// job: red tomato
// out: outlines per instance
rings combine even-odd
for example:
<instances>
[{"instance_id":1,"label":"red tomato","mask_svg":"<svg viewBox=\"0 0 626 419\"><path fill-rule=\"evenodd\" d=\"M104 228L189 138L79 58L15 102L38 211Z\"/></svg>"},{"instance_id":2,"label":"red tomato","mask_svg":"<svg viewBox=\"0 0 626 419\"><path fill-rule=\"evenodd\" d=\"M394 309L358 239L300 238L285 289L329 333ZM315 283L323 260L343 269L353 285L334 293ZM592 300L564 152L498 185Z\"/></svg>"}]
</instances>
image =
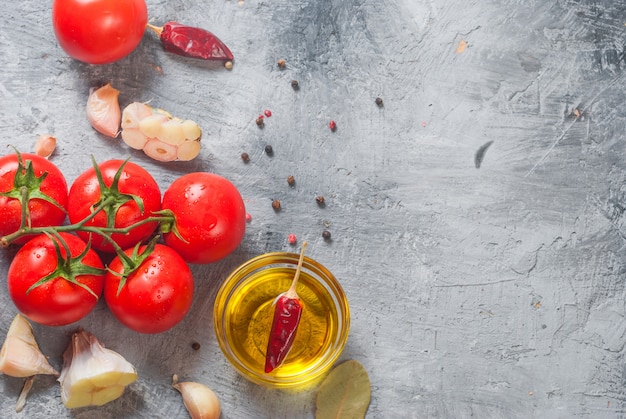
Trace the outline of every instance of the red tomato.
<instances>
[{"instance_id":1,"label":"red tomato","mask_svg":"<svg viewBox=\"0 0 626 419\"><path fill-rule=\"evenodd\" d=\"M242 240L245 232L246 220L246 213L244 203L238 190L231 182L220 176L209 173L199 172L185 175L174 181L163 195L162 208L171 210L174 214L178 231L183 240L176 236L174 232L164 234L165 243L178 251L185 260L190 263L212 263L225 257L235 250Z\"/></svg>"},{"instance_id":2,"label":"red tomato","mask_svg":"<svg viewBox=\"0 0 626 419\"><path fill-rule=\"evenodd\" d=\"M116 188L114 184L115 175L125 161L119 160L109 160L98 165L106 188L101 188L94 168L92 167L81 174L73 183L69 192L68 215L71 223L76 223L83 220L92 213L93 207L102 199L113 197L114 201L110 206L110 212L114 213L114 228L125 228L147 218L161 209L161 198L160 189L154 178L143 168L131 162L126 162ZM111 235L112 239L123 249L132 247L136 244L147 239L158 226L158 222L151 222L133 228L128 234L115 233ZM92 246L96 249L108 252L114 251L113 246L100 235L92 234ZM107 214L103 209L85 225L90 226L107 227ZM143 212L134 200L127 195L132 194L140 198L143 203ZM78 235L87 241L90 234L79 230Z\"/></svg>"},{"instance_id":3,"label":"red tomato","mask_svg":"<svg viewBox=\"0 0 626 419\"><path fill-rule=\"evenodd\" d=\"M188 312L191 307L194 289L194 282L191 270L179 254L171 248L158 243L151 254L142 262L138 268L127 277L123 286L119 289L120 277L112 272L124 273L124 267L119 257L115 257L109 265L109 271L106 277L104 291L104 296L110 310L119 321L129 328L138 332L150 334L160 333L170 329L180 322ZM129 256L133 254L133 249L128 249L124 252ZM141 246L139 252L143 251L146 246Z\"/></svg>"},{"instance_id":4,"label":"red tomato","mask_svg":"<svg viewBox=\"0 0 626 419\"><path fill-rule=\"evenodd\" d=\"M49 326L60 326L76 322L85 316L93 309L102 293L105 275L104 271L100 274L89 273L81 274L81 267L76 264L79 255L86 249L86 243L76 236L68 233L59 233L68 247L71 261L60 265L52 239L45 235L39 235L29 241L17 252L8 270L8 292L19 311L32 321ZM89 249L81 260L83 265L99 269L104 269L104 265L95 251ZM51 279L28 291L31 286L49 275ZM68 259L64 246L56 239L63 258ZM93 294L83 287L70 281L72 276L79 283L90 289Z\"/></svg>"},{"instance_id":5,"label":"red tomato","mask_svg":"<svg viewBox=\"0 0 626 419\"><path fill-rule=\"evenodd\" d=\"M24 166L30 161L35 179L28 180L28 172L23 170L18 174L18 154L10 154L0 158L0 193L4 194L0 198L0 236L16 232L21 224L22 206L20 201L13 193L6 195L15 188L17 174L19 184L25 183L32 198L28 202L28 208L32 227L40 227L61 225L67 216L64 210L67 206L68 192L65 177L55 165L44 158L33 154L22 153L21 156ZM47 200L36 197L40 193L48 197L62 207L62 209ZM21 237L15 243L24 243L33 237Z\"/></svg>"},{"instance_id":6,"label":"red tomato","mask_svg":"<svg viewBox=\"0 0 626 419\"><path fill-rule=\"evenodd\" d=\"M116 61L130 54L140 42L146 29L147 19L147 8L145 0L54 0L52 7L52 21L56 37L60 45L69 55L78 60L91 64L104 64Z\"/></svg>"}]
</instances>

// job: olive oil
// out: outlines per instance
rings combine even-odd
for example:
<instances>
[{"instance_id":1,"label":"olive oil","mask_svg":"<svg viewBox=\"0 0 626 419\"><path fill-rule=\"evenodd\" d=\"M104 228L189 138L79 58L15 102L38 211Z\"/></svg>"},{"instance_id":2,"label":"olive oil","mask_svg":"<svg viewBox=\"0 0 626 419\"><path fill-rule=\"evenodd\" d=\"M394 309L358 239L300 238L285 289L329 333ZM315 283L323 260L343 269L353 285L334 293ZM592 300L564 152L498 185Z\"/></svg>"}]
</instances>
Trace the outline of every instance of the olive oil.
<instances>
[{"instance_id":1,"label":"olive oil","mask_svg":"<svg viewBox=\"0 0 626 419\"><path fill-rule=\"evenodd\" d=\"M318 378L331 367L346 343L349 329L349 310L347 300L340 286L332 274L312 259L305 258L296 291L303 306L302 314L293 345L283 364L269 373L264 372L266 352L274 314L274 304L278 296L288 290L294 277L298 255L287 253L274 253L260 256L244 264L225 281L217 295L215 305L215 323L217 339L225 355L242 375L254 382L275 387L289 387L306 384Z\"/></svg>"},{"instance_id":2,"label":"olive oil","mask_svg":"<svg viewBox=\"0 0 626 419\"><path fill-rule=\"evenodd\" d=\"M278 295L286 291L290 286L294 273L294 268L269 268L253 276L237 291L237 295L230 301L226 332L234 353L251 369L259 372L264 370L266 352L274 311L273 304ZM331 297L321 285L312 280L311 275L302 272L297 290L303 305L302 315L293 346L283 365L276 370L274 374L287 375L301 372L314 366L316 362L328 348L332 341L332 336L337 333L337 313Z\"/></svg>"}]
</instances>

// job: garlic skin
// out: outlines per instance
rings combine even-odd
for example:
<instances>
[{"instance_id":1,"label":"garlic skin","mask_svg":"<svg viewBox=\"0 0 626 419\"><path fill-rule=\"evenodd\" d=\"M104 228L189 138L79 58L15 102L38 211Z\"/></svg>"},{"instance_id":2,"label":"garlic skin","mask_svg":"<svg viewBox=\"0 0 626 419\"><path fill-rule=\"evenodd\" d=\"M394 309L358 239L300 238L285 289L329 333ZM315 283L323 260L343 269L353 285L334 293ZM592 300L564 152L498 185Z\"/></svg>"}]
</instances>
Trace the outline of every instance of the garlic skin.
<instances>
[{"instance_id":1,"label":"garlic skin","mask_svg":"<svg viewBox=\"0 0 626 419\"><path fill-rule=\"evenodd\" d=\"M74 333L68 346L63 355L64 363L59 380L61 387L61 397L64 404L69 409L94 405L98 407L118 398L123 394L125 387L137 380L137 373L135 368L118 353L104 347L94 335L81 329Z\"/></svg>"},{"instance_id":2,"label":"garlic skin","mask_svg":"<svg viewBox=\"0 0 626 419\"><path fill-rule=\"evenodd\" d=\"M91 90L86 104L87 117L93 128L104 135L114 138L118 136L121 119L121 112L118 100L119 90L113 88L109 83L99 88Z\"/></svg>"},{"instance_id":3,"label":"garlic skin","mask_svg":"<svg viewBox=\"0 0 626 419\"><path fill-rule=\"evenodd\" d=\"M32 326L24 316L17 314L10 325L6 338L0 350L0 372L6 375L23 378L40 374L60 376L59 374L49 363L47 359L40 350L34 336Z\"/></svg>"},{"instance_id":4,"label":"garlic skin","mask_svg":"<svg viewBox=\"0 0 626 419\"><path fill-rule=\"evenodd\" d=\"M48 158L52 154L56 147L56 139L54 136L47 134L43 134L38 137L34 147L34 153L42 157Z\"/></svg>"},{"instance_id":5,"label":"garlic skin","mask_svg":"<svg viewBox=\"0 0 626 419\"><path fill-rule=\"evenodd\" d=\"M197 157L200 152L202 131L198 124L190 120L183 120L173 116L168 112L158 108L154 108L144 103L133 102L122 111L121 137L128 146L135 149L142 149L146 155L158 161L166 162L175 161L188 161Z\"/></svg>"},{"instance_id":6,"label":"garlic skin","mask_svg":"<svg viewBox=\"0 0 626 419\"><path fill-rule=\"evenodd\" d=\"M219 419L221 410L220 402L216 394L208 387L202 384L194 382L178 382L178 377L174 374L172 386L181 393L184 404L192 419Z\"/></svg>"}]
</instances>

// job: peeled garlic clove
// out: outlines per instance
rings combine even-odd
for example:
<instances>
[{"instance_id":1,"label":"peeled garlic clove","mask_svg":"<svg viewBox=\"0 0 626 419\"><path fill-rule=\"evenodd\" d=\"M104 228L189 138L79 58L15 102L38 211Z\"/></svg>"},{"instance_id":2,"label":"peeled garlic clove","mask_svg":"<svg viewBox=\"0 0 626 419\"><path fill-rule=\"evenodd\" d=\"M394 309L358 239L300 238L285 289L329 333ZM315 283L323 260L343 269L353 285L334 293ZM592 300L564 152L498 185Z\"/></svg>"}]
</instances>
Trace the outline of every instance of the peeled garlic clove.
<instances>
[{"instance_id":1,"label":"peeled garlic clove","mask_svg":"<svg viewBox=\"0 0 626 419\"><path fill-rule=\"evenodd\" d=\"M123 130L121 135L123 140L126 144L132 148L139 150L143 149L145 145L148 141L148 138L138 129L132 128L128 128Z\"/></svg>"},{"instance_id":2,"label":"peeled garlic clove","mask_svg":"<svg viewBox=\"0 0 626 419\"><path fill-rule=\"evenodd\" d=\"M40 374L53 375L58 376L59 374L49 363L47 359L41 352L35 339L32 327L26 318L20 314L17 314L10 325L6 338L0 350L0 372L13 377L27 377Z\"/></svg>"},{"instance_id":3,"label":"peeled garlic clove","mask_svg":"<svg viewBox=\"0 0 626 419\"><path fill-rule=\"evenodd\" d=\"M34 153L42 157L48 158L52 154L56 147L56 139L54 136L47 134L43 134L38 137L34 147Z\"/></svg>"},{"instance_id":4,"label":"peeled garlic clove","mask_svg":"<svg viewBox=\"0 0 626 419\"><path fill-rule=\"evenodd\" d=\"M86 107L88 120L94 129L107 136L114 138L118 135L120 126L121 116L120 106L118 101L119 91L111 86L110 83L98 89L92 90L88 98Z\"/></svg>"},{"instance_id":5,"label":"peeled garlic clove","mask_svg":"<svg viewBox=\"0 0 626 419\"><path fill-rule=\"evenodd\" d=\"M143 149L144 153L150 157L156 160L164 162L168 162L173 161L177 159L177 147L163 142L158 139L151 139L144 145Z\"/></svg>"},{"instance_id":6,"label":"peeled garlic clove","mask_svg":"<svg viewBox=\"0 0 626 419\"><path fill-rule=\"evenodd\" d=\"M199 155L201 147L199 141L186 141L178 146L177 155L177 160L182 161L189 161L193 159Z\"/></svg>"},{"instance_id":7,"label":"peeled garlic clove","mask_svg":"<svg viewBox=\"0 0 626 419\"><path fill-rule=\"evenodd\" d=\"M94 335L83 330L79 330L72 335L71 341L63 355L64 363L59 380L61 387L61 397L64 404L67 408L76 408L94 405L100 406L118 398L123 394L125 387L137 380L137 373L133 365L131 364L118 353L104 347Z\"/></svg>"},{"instance_id":8,"label":"peeled garlic clove","mask_svg":"<svg viewBox=\"0 0 626 419\"><path fill-rule=\"evenodd\" d=\"M175 145L179 145L185 141L185 135L183 131L183 127L179 121L173 119L162 123L161 128L161 132L157 137L162 141L168 144Z\"/></svg>"},{"instance_id":9,"label":"peeled garlic clove","mask_svg":"<svg viewBox=\"0 0 626 419\"><path fill-rule=\"evenodd\" d=\"M197 140L201 138L202 133L201 129L198 124L193 121L189 120L184 120L181 124L185 138L188 140Z\"/></svg>"},{"instance_id":10,"label":"peeled garlic clove","mask_svg":"<svg viewBox=\"0 0 626 419\"><path fill-rule=\"evenodd\" d=\"M182 396L184 405L193 419L219 419L221 409L219 399L215 393L208 387L202 384L194 382L178 382L178 377L174 374L172 386L180 392Z\"/></svg>"},{"instance_id":11,"label":"peeled garlic clove","mask_svg":"<svg viewBox=\"0 0 626 419\"><path fill-rule=\"evenodd\" d=\"M122 115L122 119L121 124L122 129L134 128L135 129L139 128L139 124L141 120L152 115L153 115L152 108L148 105L144 103L137 102L133 102L124 108Z\"/></svg>"}]
</instances>

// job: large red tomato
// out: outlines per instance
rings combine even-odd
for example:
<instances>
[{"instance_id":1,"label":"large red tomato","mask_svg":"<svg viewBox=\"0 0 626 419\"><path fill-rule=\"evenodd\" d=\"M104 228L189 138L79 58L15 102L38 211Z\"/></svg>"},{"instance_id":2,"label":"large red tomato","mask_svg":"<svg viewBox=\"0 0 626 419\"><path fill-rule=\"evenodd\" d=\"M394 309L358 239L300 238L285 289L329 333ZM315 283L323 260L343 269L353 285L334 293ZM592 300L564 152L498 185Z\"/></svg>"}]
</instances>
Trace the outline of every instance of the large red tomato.
<instances>
[{"instance_id":1,"label":"large red tomato","mask_svg":"<svg viewBox=\"0 0 626 419\"><path fill-rule=\"evenodd\" d=\"M93 167L82 173L72 184L69 194L68 212L70 223L76 223L82 221L91 214L97 204L106 203L105 208L85 224L87 226L125 228L133 225L149 217L161 208L161 198L160 189L152 175L140 166L131 162L125 162L121 160L109 160L98 165L104 186L100 185L100 181ZM132 247L136 244L147 239L158 226L158 222L148 222L131 229L127 234L115 233L111 235L112 239L123 249ZM101 236L97 234L92 234L92 246L96 249L109 252L115 251L113 246ZM87 241L90 234L79 230L78 235ZM130 195L133 195L143 203L143 211L135 200ZM123 169L116 182L116 174L124 163Z\"/></svg>"},{"instance_id":2,"label":"large red tomato","mask_svg":"<svg viewBox=\"0 0 626 419\"><path fill-rule=\"evenodd\" d=\"M22 216L22 195L21 188L25 188L31 227L40 227L61 225L65 219L68 195L67 185L64 175L54 164L42 157L32 154L22 153L20 157L16 154L11 154L0 157L0 237L15 232L20 228ZM22 243L28 241L25 236L15 242ZM21 170L19 160L20 158L23 164Z\"/></svg>"},{"instance_id":3,"label":"large red tomato","mask_svg":"<svg viewBox=\"0 0 626 419\"><path fill-rule=\"evenodd\" d=\"M54 0L52 7L52 21L55 34L60 45L69 55L78 60L91 64L104 64L116 61L124 57L133 51L140 42L146 29L147 19L147 7L144 0Z\"/></svg>"},{"instance_id":4,"label":"large red tomato","mask_svg":"<svg viewBox=\"0 0 626 419\"><path fill-rule=\"evenodd\" d=\"M173 182L163 195L162 208L171 210L174 214L176 227L182 239L173 232L164 233L164 242L178 251L188 263L212 263L225 257L237 248L244 236L246 221L246 213L243 200L238 190L229 180L214 174L203 172L198 172L184 175Z\"/></svg>"},{"instance_id":5,"label":"large red tomato","mask_svg":"<svg viewBox=\"0 0 626 419\"><path fill-rule=\"evenodd\" d=\"M151 334L163 332L173 327L183 319L191 307L194 289L194 280L190 269L180 255L172 249L164 245L156 244L154 250L139 264L138 268L122 280L121 274L125 274L125 267L117 255L110 264L105 283L104 296L110 310L119 321L129 328L138 332ZM135 250L128 248L125 252L127 256L132 257ZM146 246L141 246L136 254L145 250Z\"/></svg>"},{"instance_id":6,"label":"large red tomato","mask_svg":"<svg viewBox=\"0 0 626 419\"><path fill-rule=\"evenodd\" d=\"M86 251L86 243L76 236L68 233L59 233L65 245L60 242L58 238L53 239L58 245L63 260L58 259L55 247L51 238L42 234L30 240L17 252L8 270L8 292L19 311L32 321L49 326L58 326L65 325L78 321L93 309L102 293L105 275L103 264L97 253L90 249ZM65 246L70 250L68 257Z\"/></svg>"}]
</instances>

